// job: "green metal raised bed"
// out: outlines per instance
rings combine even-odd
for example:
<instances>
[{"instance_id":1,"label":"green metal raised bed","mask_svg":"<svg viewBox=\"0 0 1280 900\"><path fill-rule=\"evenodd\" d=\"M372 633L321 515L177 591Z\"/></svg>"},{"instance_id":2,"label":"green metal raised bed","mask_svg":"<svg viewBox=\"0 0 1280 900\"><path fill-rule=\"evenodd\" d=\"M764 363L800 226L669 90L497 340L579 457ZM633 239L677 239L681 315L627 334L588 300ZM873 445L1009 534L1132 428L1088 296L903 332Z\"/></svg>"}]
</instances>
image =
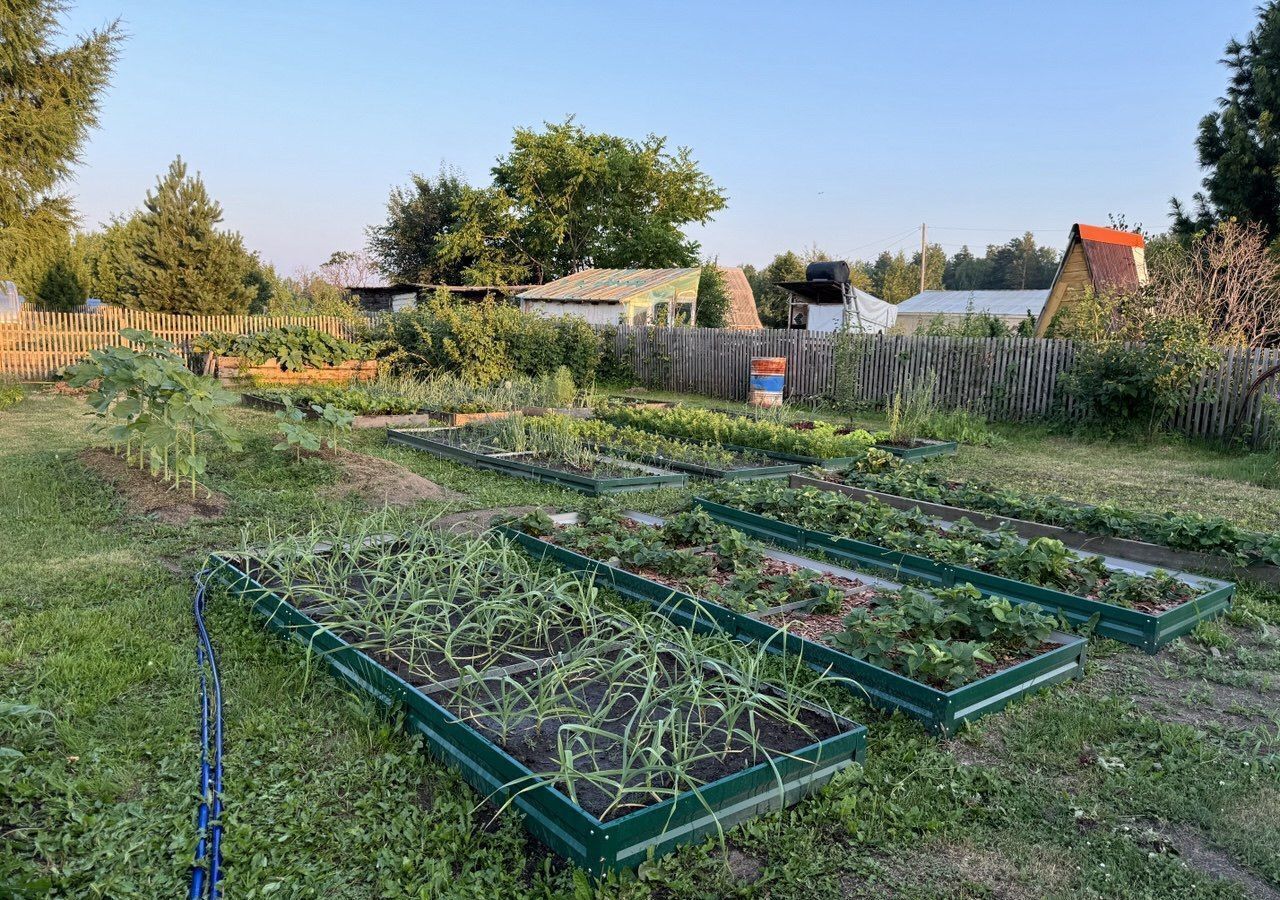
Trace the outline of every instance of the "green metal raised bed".
<instances>
[{"instance_id":1,"label":"green metal raised bed","mask_svg":"<svg viewBox=\"0 0 1280 900\"><path fill-rule=\"evenodd\" d=\"M936 456L955 455L958 448L957 442L951 441L940 441L924 439L918 439L915 446L907 448L885 443L876 443L871 446L875 448L890 453L906 462L912 462Z\"/></svg>"},{"instance_id":2,"label":"green metal raised bed","mask_svg":"<svg viewBox=\"0 0 1280 900\"><path fill-rule=\"evenodd\" d=\"M718 468L659 455L645 454L638 454L615 447L601 445L597 448L602 452L614 456L623 456L655 466L705 478L728 481L763 480L785 478L799 472L802 467L798 464L788 464L757 466L746 466L738 468Z\"/></svg>"},{"instance_id":3,"label":"green metal raised bed","mask_svg":"<svg viewBox=\"0 0 1280 900\"><path fill-rule=\"evenodd\" d=\"M509 802L521 813L525 829L550 848L597 877L611 870L635 867L652 855L660 856L681 845L695 843L723 829L774 809L794 804L829 781L837 772L865 758L866 728L842 719L848 730L827 739L604 823L581 808L552 786L540 783L528 788L534 776L530 770L420 690L412 686L254 580L230 559L215 556L213 572L233 593L253 601L255 611L265 618L268 629L317 653L337 677L385 707L402 709L407 726L422 734L431 753L447 765L457 768L464 779L498 808Z\"/></svg>"},{"instance_id":4,"label":"green metal raised bed","mask_svg":"<svg viewBox=\"0 0 1280 900\"><path fill-rule=\"evenodd\" d=\"M628 598L647 604L670 620L700 632L720 630L745 643L758 643L774 654L799 656L812 669L850 680L849 689L881 708L901 711L923 722L927 729L949 735L963 723L997 711L1031 692L1083 675L1087 641L1077 636L1055 633L1050 640L1056 646L1028 660L948 692L853 657L827 645L800 637L753 616L698 598L651 579L630 572L503 525L499 529L536 557L549 559L571 571L593 577ZM833 567L817 561L789 559L819 571L830 571Z\"/></svg>"},{"instance_id":5,"label":"green metal raised bed","mask_svg":"<svg viewBox=\"0 0 1280 900\"><path fill-rule=\"evenodd\" d=\"M628 477L595 478L563 470L520 462L509 457L479 453L431 439L430 434L438 434L449 429L420 430L388 430L388 441L465 463L474 467L487 469L511 476L551 483L581 491L594 496L665 487L684 487L687 482L687 476L624 460L609 458L610 462L624 468L634 469L638 474Z\"/></svg>"},{"instance_id":6,"label":"green metal raised bed","mask_svg":"<svg viewBox=\"0 0 1280 900\"><path fill-rule=\"evenodd\" d=\"M1060 591L933 560L850 538L804 528L698 497L692 502L715 518L747 533L790 547L816 550L831 557L883 569L945 587L968 582L985 594L1000 596L1019 603L1034 603L1059 614L1075 626L1084 626L1096 618L1095 632L1154 653L1167 643L1193 629L1199 622L1215 617L1229 608L1236 585L1212 579L1202 579L1214 588L1174 608L1154 614L1118 607Z\"/></svg>"}]
</instances>

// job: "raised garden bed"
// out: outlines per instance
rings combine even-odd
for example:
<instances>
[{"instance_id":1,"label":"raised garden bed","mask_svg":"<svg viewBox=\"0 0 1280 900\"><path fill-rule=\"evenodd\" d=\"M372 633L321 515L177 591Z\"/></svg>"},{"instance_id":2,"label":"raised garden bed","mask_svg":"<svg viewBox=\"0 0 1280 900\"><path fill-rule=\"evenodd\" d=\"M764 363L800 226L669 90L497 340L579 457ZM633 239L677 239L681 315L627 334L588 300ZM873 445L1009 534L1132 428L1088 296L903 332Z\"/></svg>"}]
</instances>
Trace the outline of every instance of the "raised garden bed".
<instances>
[{"instance_id":1,"label":"raised garden bed","mask_svg":"<svg viewBox=\"0 0 1280 900\"><path fill-rule=\"evenodd\" d=\"M604 404L635 410L657 410L673 408L676 404L671 401L652 400L647 398L622 395L610 395L605 398Z\"/></svg>"},{"instance_id":2,"label":"raised garden bed","mask_svg":"<svg viewBox=\"0 0 1280 900\"><path fill-rule=\"evenodd\" d=\"M872 444L874 448L887 452L907 462L912 462L932 457L956 454L958 446L956 441L943 441L927 439L913 439L908 445L883 441Z\"/></svg>"},{"instance_id":3,"label":"raised garden bed","mask_svg":"<svg viewBox=\"0 0 1280 900\"><path fill-rule=\"evenodd\" d=\"M344 637L344 626L323 624L324 610L300 609L252 568L226 556L214 558L214 575L252 605L271 631L300 644L354 690L402 713L406 726L423 735L429 752L451 767L500 810L515 807L528 831L553 850L595 875L639 864L683 844L694 843L765 811L793 804L865 755L865 729L755 680L755 676L705 665L681 646L629 632L653 651L656 671L634 673L658 684L670 680L678 693L686 683L685 668L703 666L703 703L719 690L754 705L749 733L725 742L713 712L707 721L685 712L686 725L711 730L701 739L726 748L717 756L694 756L685 770L696 784L682 790L683 780L658 793L643 776L662 780L662 771L638 772L615 789L645 799L621 805L583 776L589 765L617 766L568 734L575 757L572 780L564 782L555 763L544 769L556 741L555 721L566 721L566 706L625 701L629 693L607 694L620 674L608 672L624 651L612 633L588 638L556 657L485 669L462 679L438 678L379 653L366 642L360 650ZM574 685L569 695L555 695L555 718L541 732L532 725L539 690L552 683ZM624 747L635 739L627 729L611 735L612 746ZM521 583L499 570L489 579L517 587ZM756 742L748 752L736 748L747 737ZM614 713L628 714L621 706L607 706L606 719ZM771 710L786 710L790 719L770 718ZM572 679L559 678L557 667L571 671ZM504 707L515 696L514 711Z\"/></svg>"},{"instance_id":4,"label":"raised garden bed","mask_svg":"<svg viewBox=\"0 0 1280 900\"><path fill-rule=\"evenodd\" d=\"M685 407L663 410L618 408L598 410L598 416L616 425L636 428L673 438L703 443L714 443L732 451L761 454L787 463L837 468L856 463L872 442L872 436L864 431L839 428L828 423L794 423L786 425L742 415Z\"/></svg>"},{"instance_id":5,"label":"raised garden bed","mask_svg":"<svg viewBox=\"0 0 1280 900\"><path fill-rule=\"evenodd\" d=\"M574 471L555 461L465 441L457 429L441 428L412 430L391 429L388 433L388 441L482 468L513 476L556 484L594 495L600 495L664 487L684 487L687 476L641 464L597 454L593 459L600 466L592 471Z\"/></svg>"},{"instance_id":6,"label":"raised garden bed","mask_svg":"<svg viewBox=\"0 0 1280 900\"><path fill-rule=\"evenodd\" d=\"M1229 608L1235 585L1231 583L1203 578L1203 590L1192 598L1159 611L1147 612L1107 603L1051 587L1046 587L898 550L844 536L795 525L764 515L699 497L692 502L717 519L754 536L799 549L809 549L862 566L869 566L946 588L969 583L987 595L1003 597L1023 604L1032 603L1057 613L1075 626L1091 626L1096 633L1139 647L1149 653L1156 653L1164 644L1192 630L1201 621L1215 617Z\"/></svg>"},{"instance_id":7,"label":"raised garden bed","mask_svg":"<svg viewBox=\"0 0 1280 900\"><path fill-rule=\"evenodd\" d=\"M979 526L992 529L1008 527L1024 538L1050 537L1078 550L1120 557L1149 565L1183 571L1199 571L1237 575L1272 584L1280 584L1280 566L1260 562L1244 565L1238 556L1173 547L1159 543L1107 534L1103 534L971 508L914 498L910 493L897 493L861 486L857 481L860 476L853 475L854 484L797 474L790 477L791 487L811 487L839 492L856 498L871 499L903 510L918 509L927 514L948 521L964 518ZM1084 512L1092 509L1086 505L1057 500L1063 507ZM867 476L874 485L884 479L874 476ZM1037 504L1028 503L1030 509Z\"/></svg>"},{"instance_id":8,"label":"raised garden bed","mask_svg":"<svg viewBox=\"0 0 1280 900\"><path fill-rule=\"evenodd\" d=\"M259 364L248 364L236 357L219 357L215 359L216 374L224 384L235 384L245 380L268 384L299 384L342 383L373 380L377 375L377 362L373 360L350 360L336 365L330 364L291 370L283 370L276 359L268 359Z\"/></svg>"},{"instance_id":9,"label":"raised garden bed","mask_svg":"<svg viewBox=\"0 0 1280 900\"><path fill-rule=\"evenodd\" d=\"M844 594L842 609L877 602L877 597L891 603L903 585L807 558L763 548L764 570L779 569L784 573L806 573L809 583L822 589L808 597L748 611L732 601L714 602L692 594L683 580L625 563L616 556L609 562L556 543L555 532L543 538L506 525L500 528L536 557L550 559L569 570L608 585L625 596L647 604L671 620L698 632L722 631L742 642L761 646L774 653L799 659L816 671L845 679L851 690L883 709L899 710L922 721L930 730L951 734L961 724L999 710L1011 702L1041 688L1083 675L1086 640L1054 631L1047 634L1042 646L1025 652L1022 659L1003 660L980 677L958 686L936 685L852 656L817 634L796 633L809 612L829 587ZM640 526L662 526L664 520L631 512L626 518ZM558 528L580 523L578 513L550 517Z\"/></svg>"},{"instance_id":10,"label":"raised garden bed","mask_svg":"<svg viewBox=\"0 0 1280 900\"><path fill-rule=\"evenodd\" d=\"M427 413L412 414L360 415L353 416L352 428L400 428L427 427L440 424L439 420ZM270 398L248 393L241 393L241 404L248 407L270 412L282 411L287 408L283 402ZM317 419L321 416L313 410L308 403L297 406L308 419Z\"/></svg>"},{"instance_id":11,"label":"raised garden bed","mask_svg":"<svg viewBox=\"0 0 1280 900\"><path fill-rule=\"evenodd\" d=\"M591 416L591 410L585 408L525 407L521 409L471 412L451 412L440 410L426 410L435 422L446 426L455 427L499 421L517 415L536 416L556 414L578 418L585 418Z\"/></svg>"}]
</instances>

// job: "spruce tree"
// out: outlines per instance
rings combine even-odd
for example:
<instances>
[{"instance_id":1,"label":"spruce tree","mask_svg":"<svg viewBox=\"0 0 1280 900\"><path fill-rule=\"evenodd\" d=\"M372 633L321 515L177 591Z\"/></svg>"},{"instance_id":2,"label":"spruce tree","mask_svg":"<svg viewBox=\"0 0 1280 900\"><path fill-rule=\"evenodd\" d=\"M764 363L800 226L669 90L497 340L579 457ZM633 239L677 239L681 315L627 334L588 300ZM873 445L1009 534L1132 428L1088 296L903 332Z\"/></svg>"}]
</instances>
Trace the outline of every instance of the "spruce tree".
<instances>
[{"instance_id":1,"label":"spruce tree","mask_svg":"<svg viewBox=\"0 0 1280 900\"><path fill-rule=\"evenodd\" d=\"M210 198L200 175L188 176L186 164L178 157L146 198L143 210L136 215L133 245L135 262L124 274L125 305L150 311L192 314L226 314L247 313L258 292L248 283L255 263L244 247L239 234L215 228L222 220L221 206Z\"/></svg>"},{"instance_id":2,"label":"spruce tree","mask_svg":"<svg viewBox=\"0 0 1280 900\"><path fill-rule=\"evenodd\" d=\"M75 217L71 200L57 190L70 175L90 130L97 125L98 102L109 81L121 37L118 22L76 38L71 45L61 49L55 45L64 4L55 0L5 0L0 7L0 191L0 278L14 280L23 293L34 294L48 269L66 254Z\"/></svg>"},{"instance_id":3,"label":"spruce tree","mask_svg":"<svg viewBox=\"0 0 1280 900\"><path fill-rule=\"evenodd\" d=\"M55 261L47 270L37 286L34 299L36 305L42 309L57 311L69 311L86 303L87 293L82 281L69 259L65 257Z\"/></svg>"},{"instance_id":4,"label":"spruce tree","mask_svg":"<svg viewBox=\"0 0 1280 900\"><path fill-rule=\"evenodd\" d=\"M1223 61L1231 73L1226 95L1218 99L1219 109L1201 119L1197 147L1200 165L1208 171L1203 181L1204 191L1194 195L1195 212L1188 212L1176 198L1172 201L1173 231L1185 236L1230 218L1261 224L1271 239L1280 236L1280 2L1271 0L1258 9L1258 23L1243 43L1233 39L1227 46Z\"/></svg>"}]
</instances>

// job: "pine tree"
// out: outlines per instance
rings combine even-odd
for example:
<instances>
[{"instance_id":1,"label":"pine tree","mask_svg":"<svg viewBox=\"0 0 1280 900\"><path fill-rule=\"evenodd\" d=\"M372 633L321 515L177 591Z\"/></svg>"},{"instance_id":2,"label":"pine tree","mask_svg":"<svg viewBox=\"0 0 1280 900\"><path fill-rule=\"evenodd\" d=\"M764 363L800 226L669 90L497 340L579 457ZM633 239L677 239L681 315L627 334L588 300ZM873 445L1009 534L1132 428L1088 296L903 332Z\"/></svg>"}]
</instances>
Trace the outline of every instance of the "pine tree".
<instances>
[{"instance_id":1,"label":"pine tree","mask_svg":"<svg viewBox=\"0 0 1280 900\"><path fill-rule=\"evenodd\" d=\"M59 0L5 0L0 7L0 123L4 123L0 143L0 277L14 280L23 292L34 293L48 268L64 256L75 217L71 200L57 190L70 175L89 132L97 123L99 98L109 81L121 36L118 22L78 38L62 50L54 44L64 6Z\"/></svg>"},{"instance_id":2,"label":"pine tree","mask_svg":"<svg viewBox=\"0 0 1280 900\"><path fill-rule=\"evenodd\" d=\"M178 157L146 198L143 210L137 216L133 247L136 260L124 276L125 305L151 311L192 314L227 314L247 312L258 293L249 283L255 260L246 252L239 234L215 229L222 220L221 205L211 199L199 175L188 177L186 164Z\"/></svg>"},{"instance_id":3,"label":"pine tree","mask_svg":"<svg viewBox=\"0 0 1280 900\"><path fill-rule=\"evenodd\" d=\"M58 311L68 311L84 304L87 298L87 292L79 275L68 258L64 257L55 261L47 270L37 286L34 299L35 305L42 309Z\"/></svg>"},{"instance_id":4,"label":"pine tree","mask_svg":"<svg viewBox=\"0 0 1280 900\"><path fill-rule=\"evenodd\" d=\"M1272 0L1259 8L1259 22L1243 43L1233 39L1227 46L1224 63L1232 73L1225 97L1219 98L1219 109L1201 119L1197 147L1200 165L1209 171L1202 183L1205 190L1194 195L1195 211L1189 214L1175 197L1171 202L1175 233L1185 236L1209 228L1228 217L1261 224L1271 239L1280 235L1280 2Z\"/></svg>"}]
</instances>

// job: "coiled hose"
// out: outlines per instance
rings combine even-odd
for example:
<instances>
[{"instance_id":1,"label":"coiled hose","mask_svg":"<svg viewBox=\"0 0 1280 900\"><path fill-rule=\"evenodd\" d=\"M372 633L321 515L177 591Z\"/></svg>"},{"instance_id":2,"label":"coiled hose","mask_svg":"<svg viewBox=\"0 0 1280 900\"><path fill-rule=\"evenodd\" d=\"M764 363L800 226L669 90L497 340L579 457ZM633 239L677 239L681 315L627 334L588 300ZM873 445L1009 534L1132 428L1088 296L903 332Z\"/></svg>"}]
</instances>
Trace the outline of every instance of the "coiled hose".
<instances>
[{"instance_id":1,"label":"coiled hose","mask_svg":"<svg viewBox=\"0 0 1280 900\"><path fill-rule=\"evenodd\" d=\"M189 900L216 900L220 896L221 862L223 761L223 704L217 660L204 619L209 570L205 568L195 577L196 589L193 602L193 611L197 634L197 663L200 674L201 765L199 778L201 802L197 812L198 839L192 868ZM210 741L210 719L213 724L212 748ZM212 705L208 690L212 685Z\"/></svg>"}]
</instances>

